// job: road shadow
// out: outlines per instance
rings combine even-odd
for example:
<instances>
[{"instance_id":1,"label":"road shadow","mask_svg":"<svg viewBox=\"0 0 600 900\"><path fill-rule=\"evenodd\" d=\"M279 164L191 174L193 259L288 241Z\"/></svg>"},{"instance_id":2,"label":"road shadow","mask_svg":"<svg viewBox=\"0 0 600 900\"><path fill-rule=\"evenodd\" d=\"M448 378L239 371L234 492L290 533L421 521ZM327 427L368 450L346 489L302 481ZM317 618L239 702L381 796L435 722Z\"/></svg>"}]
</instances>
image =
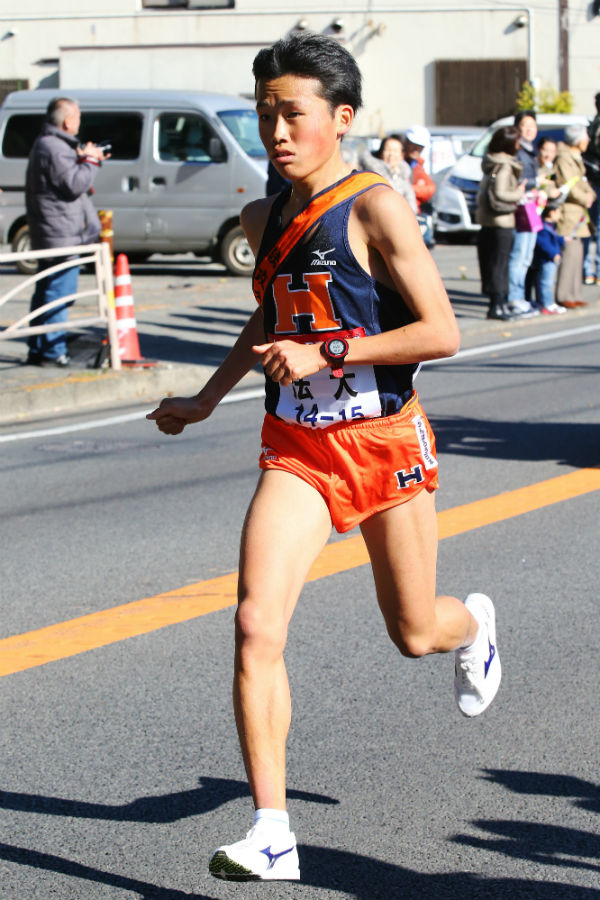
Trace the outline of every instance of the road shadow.
<instances>
[{"instance_id":1,"label":"road shadow","mask_svg":"<svg viewBox=\"0 0 600 900\"><path fill-rule=\"evenodd\" d=\"M92 866L85 865L66 858L0 842L0 859L12 863L83 880L116 888L136 894L143 900L216 900L205 894L189 893L160 886L122 875L105 871Z\"/></svg>"},{"instance_id":2,"label":"road shadow","mask_svg":"<svg viewBox=\"0 0 600 900\"><path fill-rule=\"evenodd\" d=\"M492 421L464 417L431 415L431 422L435 433L438 452L463 456L528 461L555 460L557 464L579 468L594 467L600 463L600 424L590 423L508 421L504 420Z\"/></svg>"},{"instance_id":3,"label":"road shadow","mask_svg":"<svg viewBox=\"0 0 600 900\"><path fill-rule=\"evenodd\" d=\"M203 365L217 367L221 364L231 349L231 345L205 341L189 340L179 337L144 333L142 328L138 334L141 354L144 358L180 364ZM190 332L197 333L198 329L190 328Z\"/></svg>"},{"instance_id":4,"label":"road shadow","mask_svg":"<svg viewBox=\"0 0 600 900\"><path fill-rule=\"evenodd\" d=\"M359 900L424 900L429 897L438 900L512 900L516 898L539 898L543 900L599 900L600 890L559 882L522 878L488 878L467 872L425 874L397 865L380 861L363 855L308 845L299 845L302 874L302 894L309 886L334 891ZM216 900L207 894L189 893L145 882L128 876L109 872L62 857L0 842L0 859L12 863L125 890L137 895L143 900ZM200 869L199 877L209 877Z\"/></svg>"},{"instance_id":5,"label":"road shadow","mask_svg":"<svg viewBox=\"0 0 600 900\"><path fill-rule=\"evenodd\" d=\"M468 871L426 873L364 855L326 847L299 845L304 888L312 887L336 892L360 900L423 900L434 896L438 900L513 900L517 897L544 900L600 900L600 888L550 880L551 872L542 878L487 877ZM482 834L457 834L450 839L453 843L535 864L536 874L541 866L570 868L594 873L595 885L600 867L595 862L600 856L600 838L597 833L543 823L480 819L472 823ZM247 783L236 780L201 777L199 789L143 799L121 806L83 803L56 798L6 792L0 793L0 805L6 809L117 821L133 821L143 823L168 823L187 816L211 811L222 804L248 795ZM187 893L90 866L62 857L0 842L0 860L130 891L145 900L214 900L206 894ZM598 812L598 787L590 782L569 776L531 772L485 769L482 776L506 789L524 794L544 794L573 798ZM337 804L336 798L290 789L290 799L329 804Z\"/></svg>"},{"instance_id":6,"label":"road shadow","mask_svg":"<svg viewBox=\"0 0 600 900\"><path fill-rule=\"evenodd\" d=\"M513 792L521 794L531 794L570 798L577 798L574 805L585 810L600 814L600 786L575 776L517 770L484 769L482 778L498 784Z\"/></svg>"},{"instance_id":7,"label":"road shadow","mask_svg":"<svg viewBox=\"0 0 600 900\"><path fill-rule=\"evenodd\" d=\"M542 900L592 900L600 898L600 889L581 887L564 882L523 878L489 878L470 872L452 872L424 873L369 857L328 848L302 845L299 850L303 884L339 892L358 900L451 900L512 900L516 898L538 898ZM401 856L401 842L398 851Z\"/></svg>"},{"instance_id":8,"label":"road shadow","mask_svg":"<svg viewBox=\"0 0 600 900\"><path fill-rule=\"evenodd\" d=\"M600 877L600 864L583 860L587 859L600 860L600 836L596 833L589 832L579 829L542 823L508 820L485 820L481 819L472 821L474 826L493 836L457 835L451 839L456 843L473 848L500 853L509 858L562 868L571 868L594 872Z\"/></svg>"},{"instance_id":9,"label":"road shadow","mask_svg":"<svg viewBox=\"0 0 600 900\"><path fill-rule=\"evenodd\" d=\"M84 818L122 822L134 822L148 824L165 824L214 811L223 805L234 800L249 797L249 790L246 782L222 778L200 777L198 788L167 794L138 798L130 803L115 805L18 792L0 791L0 809L23 812L74 818ZM289 799L314 803L335 805L339 803L337 799L311 792L288 789Z\"/></svg>"},{"instance_id":10,"label":"road shadow","mask_svg":"<svg viewBox=\"0 0 600 900\"><path fill-rule=\"evenodd\" d=\"M368 857L320 847L301 846L301 860L304 881L319 887L339 891L358 900L423 900L434 896L438 900L513 900L517 898L538 898L542 900L592 900L600 897L600 864L600 837L597 832L546 823L508 820L478 819L471 823L481 834L457 834L450 839L454 843L532 864L537 875L543 866L549 867L547 876L542 878L491 878L468 872L423 873ZM596 784L573 776L515 770L483 769L482 777L514 793L573 798L576 806L587 811L600 813L600 788ZM584 876L593 872L592 887L554 880L550 867L575 869Z\"/></svg>"},{"instance_id":11,"label":"road shadow","mask_svg":"<svg viewBox=\"0 0 600 900\"><path fill-rule=\"evenodd\" d=\"M489 305L489 299L477 291L471 291L456 289L446 286L451 305L457 319L469 318L474 319L485 319Z\"/></svg>"}]
</instances>

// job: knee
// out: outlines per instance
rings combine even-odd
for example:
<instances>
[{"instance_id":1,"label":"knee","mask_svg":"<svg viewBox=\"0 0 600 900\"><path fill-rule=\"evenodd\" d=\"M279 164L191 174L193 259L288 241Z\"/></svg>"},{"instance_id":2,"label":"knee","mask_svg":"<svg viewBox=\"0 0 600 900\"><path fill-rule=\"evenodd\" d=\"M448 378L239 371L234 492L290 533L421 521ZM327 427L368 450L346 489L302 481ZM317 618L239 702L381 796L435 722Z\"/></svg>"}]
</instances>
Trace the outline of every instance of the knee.
<instances>
[{"instance_id":1,"label":"knee","mask_svg":"<svg viewBox=\"0 0 600 900\"><path fill-rule=\"evenodd\" d=\"M434 635L428 632L412 630L403 623L397 623L388 626L388 633L391 639L402 655L408 658L420 658L435 651L434 647L435 645Z\"/></svg>"},{"instance_id":2,"label":"knee","mask_svg":"<svg viewBox=\"0 0 600 900\"><path fill-rule=\"evenodd\" d=\"M267 608L259 602L251 598L245 598L239 603L235 618L235 626L236 646L244 659L249 660L253 658L257 658L264 662L278 660L283 654L287 638L287 626L279 616L273 616L271 607Z\"/></svg>"}]
</instances>

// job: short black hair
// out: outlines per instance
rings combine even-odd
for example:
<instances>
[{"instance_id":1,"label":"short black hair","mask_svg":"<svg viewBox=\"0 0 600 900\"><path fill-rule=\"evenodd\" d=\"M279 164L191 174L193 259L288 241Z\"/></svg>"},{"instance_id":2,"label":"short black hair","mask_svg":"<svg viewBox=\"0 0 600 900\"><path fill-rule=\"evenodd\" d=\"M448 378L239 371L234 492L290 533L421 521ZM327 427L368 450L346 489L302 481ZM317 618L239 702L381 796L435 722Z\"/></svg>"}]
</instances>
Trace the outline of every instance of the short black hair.
<instances>
[{"instance_id":1,"label":"short black hair","mask_svg":"<svg viewBox=\"0 0 600 900\"><path fill-rule=\"evenodd\" d=\"M517 112L514 118L514 125L518 126L521 121L525 118L529 117L534 119L534 121L537 121L536 114L535 110L521 110Z\"/></svg>"},{"instance_id":2,"label":"short black hair","mask_svg":"<svg viewBox=\"0 0 600 900\"><path fill-rule=\"evenodd\" d=\"M328 103L332 112L338 105L350 105L355 112L362 106L362 77L354 57L337 41L321 34L305 33L293 34L260 51L254 59L253 70L255 81L276 79L288 75L317 79L321 86L320 94Z\"/></svg>"},{"instance_id":3,"label":"short black hair","mask_svg":"<svg viewBox=\"0 0 600 900\"><path fill-rule=\"evenodd\" d=\"M513 156L516 155L518 142L520 138L520 134L516 126L507 126L497 129L493 134L487 149L487 153L498 153L503 152Z\"/></svg>"}]
</instances>

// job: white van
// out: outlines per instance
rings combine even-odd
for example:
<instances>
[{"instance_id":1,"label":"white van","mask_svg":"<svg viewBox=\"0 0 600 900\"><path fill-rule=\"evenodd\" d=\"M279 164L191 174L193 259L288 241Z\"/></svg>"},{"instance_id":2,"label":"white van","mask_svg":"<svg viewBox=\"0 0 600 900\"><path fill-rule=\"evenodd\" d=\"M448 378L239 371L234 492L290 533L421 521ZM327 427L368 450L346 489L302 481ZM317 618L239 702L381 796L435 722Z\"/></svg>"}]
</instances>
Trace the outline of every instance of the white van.
<instances>
[{"instance_id":1,"label":"white van","mask_svg":"<svg viewBox=\"0 0 600 900\"><path fill-rule=\"evenodd\" d=\"M235 275L248 275L253 271L254 258L241 229L238 215L245 204L266 194L267 158L258 133L258 122L253 102L240 97L199 92L144 90L41 90L9 93L0 109L0 243L11 244L14 251L25 250L30 247L24 200L25 173L30 149L42 126L49 101L60 95L76 98L82 110L80 140L111 144L111 158L104 162L95 180L93 199L96 208L113 210L115 252L126 252L132 261L140 261L155 253L178 253L191 251L218 259Z\"/></svg>"},{"instance_id":2,"label":"white van","mask_svg":"<svg viewBox=\"0 0 600 900\"><path fill-rule=\"evenodd\" d=\"M478 232L480 227L475 221L477 191L482 177L481 163L493 134L499 127L512 125L515 119L511 116L495 121L466 154L460 157L438 185L433 201L434 230L437 235L445 235ZM536 142L543 137L550 137L557 141L563 140L565 127L572 124L582 124L587 127L589 120L586 116L562 114L537 114L538 134Z\"/></svg>"}]
</instances>

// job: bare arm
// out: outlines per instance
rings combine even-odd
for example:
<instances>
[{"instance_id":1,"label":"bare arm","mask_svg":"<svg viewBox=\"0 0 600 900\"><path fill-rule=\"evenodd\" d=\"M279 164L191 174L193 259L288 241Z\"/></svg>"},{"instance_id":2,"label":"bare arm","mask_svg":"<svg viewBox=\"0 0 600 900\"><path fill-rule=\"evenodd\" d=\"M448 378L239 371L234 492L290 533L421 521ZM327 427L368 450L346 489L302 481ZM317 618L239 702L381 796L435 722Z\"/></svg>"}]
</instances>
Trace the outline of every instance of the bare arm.
<instances>
[{"instance_id":1,"label":"bare arm","mask_svg":"<svg viewBox=\"0 0 600 900\"><path fill-rule=\"evenodd\" d=\"M147 415L148 419L156 421L158 429L168 434L180 434L185 426L208 418L223 398L257 362L257 358L251 347L264 339L261 309L257 308L248 321L231 351L200 392L192 397L164 398L157 409Z\"/></svg>"},{"instance_id":2,"label":"bare arm","mask_svg":"<svg viewBox=\"0 0 600 900\"><path fill-rule=\"evenodd\" d=\"M258 307L248 321L229 354L197 395L186 398L180 397L163 399L158 408L148 415L148 419L156 421L158 429L168 434L179 434L187 424L198 422L207 418L223 398L259 360L252 348L264 341L264 334L262 310ZM257 201L242 211L241 222L253 250L256 254L270 205L265 206L265 201Z\"/></svg>"}]
</instances>

